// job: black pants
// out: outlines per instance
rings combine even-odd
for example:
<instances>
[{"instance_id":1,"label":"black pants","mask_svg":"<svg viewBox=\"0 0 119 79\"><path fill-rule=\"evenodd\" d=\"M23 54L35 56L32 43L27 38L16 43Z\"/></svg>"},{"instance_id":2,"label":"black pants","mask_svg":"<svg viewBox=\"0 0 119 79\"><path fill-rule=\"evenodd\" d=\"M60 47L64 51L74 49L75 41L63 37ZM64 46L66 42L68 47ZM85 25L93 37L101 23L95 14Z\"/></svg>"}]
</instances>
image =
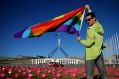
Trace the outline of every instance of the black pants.
<instances>
[{"instance_id":1,"label":"black pants","mask_svg":"<svg viewBox=\"0 0 119 79\"><path fill-rule=\"evenodd\" d=\"M93 79L94 73L94 69L95 65L96 65L100 74L102 79L108 79L107 74L105 69L103 56L102 53L97 59L93 60L86 60L85 64L86 63L85 65L86 69L86 79Z\"/></svg>"}]
</instances>

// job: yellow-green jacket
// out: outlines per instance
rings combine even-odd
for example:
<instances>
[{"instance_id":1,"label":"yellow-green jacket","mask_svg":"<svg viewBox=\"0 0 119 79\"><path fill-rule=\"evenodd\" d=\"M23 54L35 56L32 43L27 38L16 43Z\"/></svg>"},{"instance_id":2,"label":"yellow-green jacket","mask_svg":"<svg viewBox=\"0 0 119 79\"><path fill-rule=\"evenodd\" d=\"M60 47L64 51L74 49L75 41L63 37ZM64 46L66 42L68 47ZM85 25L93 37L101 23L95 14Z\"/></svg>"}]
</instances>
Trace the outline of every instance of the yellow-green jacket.
<instances>
[{"instance_id":1,"label":"yellow-green jacket","mask_svg":"<svg viewBox=\"0 0 119 79\"><path fill-rule=\"evenodd\" d=\"M95 59L99 56L101 52L101 48L103 43L103 39L104 31L102 27L98 21L96 21L96 23L91 26L87 29L87 35L86 40L81 39L80 42L81 43L86 46L86 60L91 60Z\"/></svg>"}]
</instances>

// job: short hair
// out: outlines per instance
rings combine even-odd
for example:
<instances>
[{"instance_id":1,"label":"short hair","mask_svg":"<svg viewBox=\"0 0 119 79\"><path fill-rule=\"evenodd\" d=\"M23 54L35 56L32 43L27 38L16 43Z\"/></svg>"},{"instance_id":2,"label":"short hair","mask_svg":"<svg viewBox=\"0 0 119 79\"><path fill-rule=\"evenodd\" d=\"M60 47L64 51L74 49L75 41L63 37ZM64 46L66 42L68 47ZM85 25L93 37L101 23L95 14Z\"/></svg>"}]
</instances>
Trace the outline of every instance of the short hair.
<instances>
[{"instance_id":1,"label":"short hair","mask_svg":"<svg viewBox=\"0 0 119 79\"><path fill-rule=\"evenodd\" d=\"M93 17L91 18L96 17L94 13L95 12L89 12L91 13L87 13L86 17L89 16Z\"/></svg>"}]
</instances>

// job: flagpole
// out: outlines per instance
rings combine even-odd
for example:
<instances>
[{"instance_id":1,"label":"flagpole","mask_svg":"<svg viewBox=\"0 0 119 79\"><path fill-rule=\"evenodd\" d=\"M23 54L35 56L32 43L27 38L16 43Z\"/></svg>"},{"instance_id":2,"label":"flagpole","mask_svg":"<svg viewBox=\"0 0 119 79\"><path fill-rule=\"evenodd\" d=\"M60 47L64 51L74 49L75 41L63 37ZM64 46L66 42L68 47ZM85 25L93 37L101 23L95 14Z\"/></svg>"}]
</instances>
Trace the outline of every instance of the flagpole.
<instances>
[{"instance_id":1,"label":"flagpole","mask_svg":"<svg viewBox=\"0 0 119 79\"><path fill-rule=\"evenodd\" d=\"M84 10L84 14L83 12L82 20L80 26L79 33L80 35L81 28L82 28L82 24L84 19L85 12L85 8ZM79 35L78 35L78 36L79 36Z\"/></svg>"}]
</instances>

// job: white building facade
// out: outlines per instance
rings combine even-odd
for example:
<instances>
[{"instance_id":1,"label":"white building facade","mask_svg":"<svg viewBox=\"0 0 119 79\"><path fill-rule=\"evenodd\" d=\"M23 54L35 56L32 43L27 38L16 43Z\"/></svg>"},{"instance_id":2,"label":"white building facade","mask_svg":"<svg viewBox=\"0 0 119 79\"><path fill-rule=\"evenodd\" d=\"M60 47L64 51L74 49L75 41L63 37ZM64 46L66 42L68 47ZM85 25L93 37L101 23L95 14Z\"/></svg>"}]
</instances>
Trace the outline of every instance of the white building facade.
<instances>
[{"instance_id":1,"label":"white building facade","mask_svg":"<svg viewBox=\"0 0 119 79\"><path fill-rule=\"evenodd\" d=\"M32 64L48 64L50 62L57 62L61 64L84 64L84 60L76 58L45 58L41 59L42 58L38 59L32 59Z\"/></svg>"}]
</instances>

